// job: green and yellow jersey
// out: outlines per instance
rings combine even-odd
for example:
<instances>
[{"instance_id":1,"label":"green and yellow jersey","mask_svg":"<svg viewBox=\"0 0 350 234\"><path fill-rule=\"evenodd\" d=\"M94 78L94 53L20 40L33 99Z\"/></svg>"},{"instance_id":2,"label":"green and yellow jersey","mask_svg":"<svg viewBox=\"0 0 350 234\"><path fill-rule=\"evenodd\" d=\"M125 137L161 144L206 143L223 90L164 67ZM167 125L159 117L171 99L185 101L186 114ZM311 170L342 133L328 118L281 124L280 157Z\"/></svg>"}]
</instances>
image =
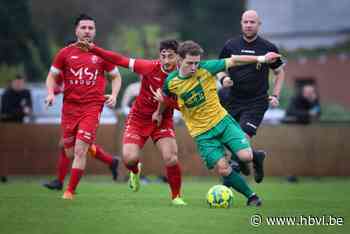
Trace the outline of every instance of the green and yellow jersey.
<instances>
[{"instance_id":1,"label":"green and yellow jersey","mask_svg":"<svg viewBox=\"0 0 350 234\"><path fill-rule=\"evenodd\" d=\"M163 92L168 96L176 95L179 108L183 116L190 133L194 137L199 135L209 130L217 125L227 114L226 110L221 105L217 92L216 79L215 74L221 71L226 70L228 59L222 59L218 60L209 60L200 62L198 69L192 76L186 77L181 77L178 71L175 71L168 76L163 87Z\"/></svg>"}]
</instances>

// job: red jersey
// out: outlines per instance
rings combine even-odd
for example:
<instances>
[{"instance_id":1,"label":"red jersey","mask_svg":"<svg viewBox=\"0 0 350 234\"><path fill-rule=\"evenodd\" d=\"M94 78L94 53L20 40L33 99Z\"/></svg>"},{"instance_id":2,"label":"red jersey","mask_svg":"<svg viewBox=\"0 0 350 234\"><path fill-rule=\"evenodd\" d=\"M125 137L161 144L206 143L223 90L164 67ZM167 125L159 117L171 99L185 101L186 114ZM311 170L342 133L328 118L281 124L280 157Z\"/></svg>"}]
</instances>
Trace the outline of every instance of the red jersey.
<instances>
[{"instance_id":1,"label":"red jersey","mask_svg":"<svg viewBox=\"0 0 350 234\"><path fill-rule=\"evenodd\" d=\"M135 101L133 105L130 113L136 117L146 121L151 121L152 115L157 109L159 103L153 98L153 94L151 90L152 88L155 92L158 89L162 89L164 82L168 75L162 68L159 60L130 59L121 55L117 53L111 52L95 46L92 50L93 53L96 54L107 61L122 67L128 68L132 71L140 75L141 83L141 88L140 92ZM163 118L172 118L173 112L173 108L167 108L163 114Z\"/></svg>"},{"instance_id":2,"label":"red jersey","mask_svg":"<svg viewBox=\"0 0 350 234\"><path fill-rule=\"evenodd\" d=\"M51 72L56 75L62 74L64 85L64 102L84 103L91 102L103 103L105 100L104 96L106 83L105 75L105 71L110 72L112 75L116 70L116 66L109 63L97 56L89 52L82 51L81 49L71 45L60 50L57 54L52 64L50 71Z\"/></svg>"}]
</instances>

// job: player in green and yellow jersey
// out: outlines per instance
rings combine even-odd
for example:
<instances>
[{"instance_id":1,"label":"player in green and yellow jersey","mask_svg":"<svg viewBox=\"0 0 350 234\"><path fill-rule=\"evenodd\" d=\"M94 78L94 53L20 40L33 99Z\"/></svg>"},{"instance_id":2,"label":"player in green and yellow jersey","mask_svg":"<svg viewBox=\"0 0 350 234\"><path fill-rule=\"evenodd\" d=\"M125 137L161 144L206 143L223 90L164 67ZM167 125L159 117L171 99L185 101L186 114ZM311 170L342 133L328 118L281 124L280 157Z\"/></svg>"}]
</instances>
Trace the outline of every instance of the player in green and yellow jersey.
<instances>
[{"instance_id":1,"label":"player in green and yellow jersey","mask_svg":"<svg viewBox=\"0 0 350 234\"><path fill-rule=\"evenodd\" d=\"M256 173L263 173L263 158L253 158L252 150L249 143L239 125L226 111L221 105L217 94L216 81L216 73L226 70L230 67L250 63L269 63L274 61L280 57L278 53L270 52L263 56L253 56L247 55L237 56L233 55L229 58L217 60L200 61L203 50L198 44L192 41L185 41L178 47L178 70L169 75L163 87L163 95L170 97L176 97L178 106L182 114L188 129L192 137L194 137L201 157L208 169L215 169L218 174L223 177L223 181L224 185L231 187L241 193L248 199L247 205L257 206L261 206L261 201L257 195L252 191L244 179L230 165L228 160L225 156L224 146L232 152L232 160L236 162L238 158L243 161L252 161L258 169ZM155 120L161 121L161 111L153 116ZM159 99L167 99L159 95L160 90L154 95Z\"/></svg>"}]
</instances>

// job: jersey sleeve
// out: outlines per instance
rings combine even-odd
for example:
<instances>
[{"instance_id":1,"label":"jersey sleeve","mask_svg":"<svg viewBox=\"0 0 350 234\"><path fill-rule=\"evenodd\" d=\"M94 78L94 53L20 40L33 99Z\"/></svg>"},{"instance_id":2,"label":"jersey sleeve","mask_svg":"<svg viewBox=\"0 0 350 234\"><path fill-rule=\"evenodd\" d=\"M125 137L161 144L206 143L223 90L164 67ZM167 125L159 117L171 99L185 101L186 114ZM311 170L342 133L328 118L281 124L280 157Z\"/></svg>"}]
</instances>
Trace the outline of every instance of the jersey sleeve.
<instances>
[{"instance_id":1,"label":"jersey sleeve","mask_svg":"<svg viewBox=\"0 0 350 234\"><path fill-rule=\"evenodd\" d=\"M120 54L116 52L109 51L96 46L95 46L89 51L100 57L106 61L112 64L120 66L128 69L130 58L127 57Z\"/></svg>"},{"instance_id":2,"label":"jersey sleeve","mask_svg":"<svg viewBox=\"0 0 350 234\"><path fill-rule=\"evenodd\" d=\"M53 75L57 76L63 71L65 63L66 51L65 49L61 49L56 55L53 61L51 66L50 71Z\"/></svg>"},{"instance_id":3,"label":"jersey sleeve","mask_svg":"<svg viewBox=\"0 0 350 234\"><path fill-rule=\"evenodd\" d=\"M107 61L105 61L104 64L104 70L109 74L112 76L115 76L120 75L118 67L114 64L111 63Z\"/></svg>"},{"instance_id":4,"label":"jersey sleeve","mask_svg":"<svg viewBox=\"0 0 350 234\"><path fill-rule=\"evenodd\" d=\"M226 59L219 59L217 60L208 60L201 62L200 67L204 68L209 71L213 75L221 71L224 71L226 68Z\"/></svg>"},{"instance_id":5,"label":"jersey sleeve","mask_svg":"<svg viewBox=\"0 0 350 234\"><path fill-rule=\"evenodd\" d=\"M167 97L176 97L176 94L172 92L171 87L171 80L173 80L176 76L177 72L175 71L171 73L170 73L166 79L163 85L163 95Z\"/></svg>"},{"instance_id":6,"label":"jersey sleeve","mask_svg":"<svg viewBox=\"0 0 350 234\"><path fill-rule=\"evenodd\" d=\"M141 75L146 75L153 71L154 67L158 66L157 65L157 61L155 60L136 59L135 59L130 59L129 65L129 69L134 72Z\"/></svg>"},{"instance_id":7,"label":"jersey sleeve","mask_svg":"<svg viewBox=\"0 0 350 234\"><path fill-rule=\"evenodd\" d=\"M279 58L273 63L269 64L269 67L274 70L279 68L284 65L284 63L281 58ZM276 46L272 44L272 45L269 52L272 52L279 53L279 51Z\"/></svg>"}]
</instances>

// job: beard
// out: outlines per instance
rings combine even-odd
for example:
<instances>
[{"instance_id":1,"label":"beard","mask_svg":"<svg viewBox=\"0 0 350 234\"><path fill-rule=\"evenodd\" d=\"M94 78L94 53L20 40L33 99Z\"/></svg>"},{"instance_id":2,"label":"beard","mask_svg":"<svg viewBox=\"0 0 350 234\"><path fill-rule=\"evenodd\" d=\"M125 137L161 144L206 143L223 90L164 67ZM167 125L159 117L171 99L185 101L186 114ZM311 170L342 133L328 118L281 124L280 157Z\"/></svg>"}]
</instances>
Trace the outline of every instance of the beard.
<instances>
[{"instance_id":1,"label":"beard","mask_svg":"<svg viewBox=\"0 0 350 234\"><path fill-rule=\"evenodd\" d=\"M244 37L248 39L249 40L254 39L257 35L256 31L255 33L251 33L247 34L248 33L243 33Z\"/></svg>"}]
</instances>

